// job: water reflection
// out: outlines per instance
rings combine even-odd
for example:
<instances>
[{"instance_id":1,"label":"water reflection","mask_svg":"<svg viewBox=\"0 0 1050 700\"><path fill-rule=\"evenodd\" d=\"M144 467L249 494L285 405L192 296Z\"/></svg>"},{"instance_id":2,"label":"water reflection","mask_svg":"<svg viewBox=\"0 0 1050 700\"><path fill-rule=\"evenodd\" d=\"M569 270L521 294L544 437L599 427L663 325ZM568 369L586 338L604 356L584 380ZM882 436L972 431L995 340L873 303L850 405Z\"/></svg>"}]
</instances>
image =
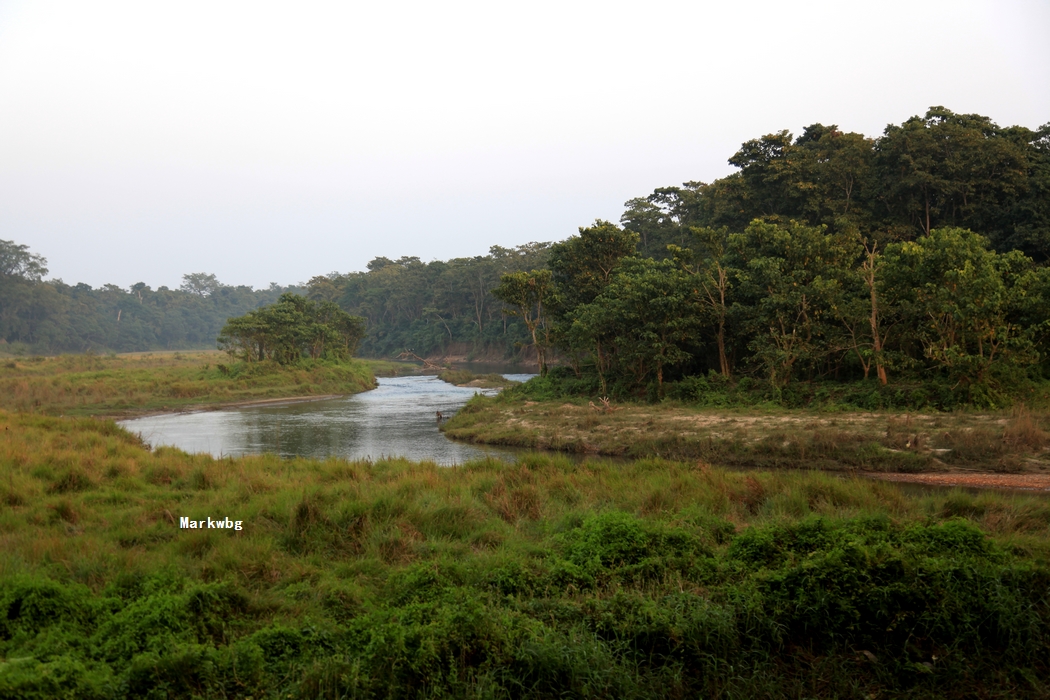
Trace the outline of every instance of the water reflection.
<instances>
[{"instance_id":1,"label":"water reflection","mask_svg":"<svg viewBox=\"0 0 1050 700\"><path fill-rule=\"evenodd\" d=\"M276 406L261 406L230 410L148 417L123 421L122 426L139 434L153 446L172 445L189 452L206 452L216 456L273 453L286 457L300 456L320 458L338 456L353 459L399 456L451 465L486 456L513 459L514 450L456 443L446 438L438 429L436 413L451 415L476 393L493 394L496 390L454 387L431 376L379 378L379 387L372 391L340 399ZM522 382L535 375L505 375Z\"/></svg>"}]
</instances>

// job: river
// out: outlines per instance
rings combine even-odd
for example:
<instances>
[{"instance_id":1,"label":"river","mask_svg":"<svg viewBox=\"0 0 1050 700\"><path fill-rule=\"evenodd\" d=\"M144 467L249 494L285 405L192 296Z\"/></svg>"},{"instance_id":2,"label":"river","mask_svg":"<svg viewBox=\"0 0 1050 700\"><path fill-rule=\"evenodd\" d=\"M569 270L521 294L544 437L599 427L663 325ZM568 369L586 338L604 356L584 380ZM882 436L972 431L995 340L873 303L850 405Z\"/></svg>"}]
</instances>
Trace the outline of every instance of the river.
<instances>
[{"instance_id":1,"label":"river","mask_svg":"<svg viewBox=\"0 0 1050 700\"><path fill-rule=\"evenodd\" d=\"M465 404L475 393L494 394L499 390L455 387L432 376L404 376L378 379L379 386L374 390L342 398L280 405L252 406L234 409L152 416L121 421L122 426L139 435L152 446L170 445L191 453L209 453L217 457L267 453L288 457L371 459L399 456L414 460L430 460L443 465L453 465L488 456L512 461L517 452L512 449L459 443L448 439L438 430L437 411L448 417ZM535 375L529 374L503 374L510 379L523 382Z\"/></svg>"},{"instance_id":2,"label":"river","mask_svg":"<svg viewBox=\"0 0 1050 700\"><path fill-rule=\"evenodd\" d=\"M235 409L159 415L121 421L121 425L138 434L152 446L171 445L191 453L209 453L217 457L272 453L285 457L372 459L403 457L413 460L429 460L448 467L487 456L513 462L522 449L460 443L448 439L438 430L437 411L449 417L477 393L492 395L499 390L456 387L429 375L380 378L378 389L342 398L280 405L251 406ZM897 483L902 488L917 495L954 487L974 492L1022 488L1031 492L1047 493L1047 488L998 483L1018 479L1023 475L997 475L997 484ZM939 475L894 475L894 481L934 479ZM503 374L510 379L524 382L535 374Z\"/></svg>"}]
</instances>

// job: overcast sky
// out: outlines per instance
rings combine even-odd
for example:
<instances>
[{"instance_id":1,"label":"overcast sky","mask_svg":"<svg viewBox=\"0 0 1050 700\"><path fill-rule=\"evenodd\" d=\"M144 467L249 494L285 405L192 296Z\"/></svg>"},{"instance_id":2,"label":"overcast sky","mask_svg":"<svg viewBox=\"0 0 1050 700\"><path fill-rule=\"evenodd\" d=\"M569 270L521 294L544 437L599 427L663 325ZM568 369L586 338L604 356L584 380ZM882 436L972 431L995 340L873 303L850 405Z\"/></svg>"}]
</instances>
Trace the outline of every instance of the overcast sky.
<instances>
[{"instance_id":1,"label":"overcast sky","mask_svg":"<svg viewBox=\"0 0 1050 700\"><path fill-rule=\"evenodd\" d=\"M1033 128L1050 121L1050 4L1047 0L824 2L349 2L0 0L0 238L25 244L48 259L51 276L74 282L178 286L185 272L214 272L223 283L261 286L302 282L319 273L360 270L375 256L439 259L485 254L490 246L565 239L597 218L618 220L626 200L684 180L711 180L733 171L726 161L746 139L819 122L874 136L935 104Z\"/></svg>"}]
</instances>

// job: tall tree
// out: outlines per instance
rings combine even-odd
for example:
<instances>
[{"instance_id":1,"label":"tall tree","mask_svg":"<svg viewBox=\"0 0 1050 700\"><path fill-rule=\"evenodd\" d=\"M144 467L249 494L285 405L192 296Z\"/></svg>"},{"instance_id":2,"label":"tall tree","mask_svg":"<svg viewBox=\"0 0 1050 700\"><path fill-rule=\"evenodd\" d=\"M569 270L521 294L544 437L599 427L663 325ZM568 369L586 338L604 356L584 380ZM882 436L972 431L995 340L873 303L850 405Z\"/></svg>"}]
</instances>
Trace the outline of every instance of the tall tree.
<instances>
[{"instance_id":1,"label":"tall tree","mask_svg":"<svg viewBox=\"0 0 1050 700\"><path fill-rule=\"evenodd\" d=\"M204 273L191 273L183 275L183 284L179 287L183 291L203 297L207 297L216 291L222 286L214 274Z\"/></svg>"},{"instance_id":2,"label":"tall tree","mask_svg":"<svg viewBox=\"0 0 1050 700\"><path fill-rule=\"evenodd\" d=\"M534 270L529 272L519 272L502 275L499 285L491 293L506 305L509 313L521 318L531 336L532 346L536 352L541 376L547 374L546 351L550 343L549 335L550 329L547 317L547 305L551 292L551 272L547 270Z\"/></svg>"},{"instance_id":3,"label":"tall tree","mask_svg":"<svg viewBox=\"0 0 1050 700\"><path fill-rule=\"evenodd\" d=\"M840 293L843 278L856 260L861 247L856 235L840 234L829 235L824 227L812 227L793 221L785 222L755 220L743 234L732 234L729 239L730 263L736 270L740 289L739 304L749 327L750 346L774 386L782 386L792 379L798 365L805 364L812 372L821 366L835 346L831 336L835 335L833 301Z\"/></svg>"},{"instance_id":4,"label":"tall tree","mask_svg":"<svg viewBox=\"0 0 1050 700\"><path fill-rule=\"evenodd\" d=\"M1026 152L1015 140L1003 137L1003 131L988 118L973 114L956 114L942 107L931 107L924 117L913 117L899 126L889 125L876 144L876 164L879 176L879 200L886 214L898 228L900 238L908 240L942 226L964 226L986 231L996 239L1004 237L996 223L1022 188L1027 175Z\"/></svg>"},{"instance_id":5,"label":"tall tree","mask_svg":"<svg viewBox=\"0 0 1050 700\"><path fill-rule=\"evenodd\" d=\"M672 260L655 261L648 258L628 258L619 266L606 287L593 301L574 310L574 325L594 341L607 336L615 363L632 376L635 384L643 386L648 376L655 375L658 396L664 396L665 370L689 360L692 356L688 348L696 345L695 334L700 325L700 296L693 279ZM595 347L596 354L602 352L601 347Z\"/></svg>"}]
</instances>

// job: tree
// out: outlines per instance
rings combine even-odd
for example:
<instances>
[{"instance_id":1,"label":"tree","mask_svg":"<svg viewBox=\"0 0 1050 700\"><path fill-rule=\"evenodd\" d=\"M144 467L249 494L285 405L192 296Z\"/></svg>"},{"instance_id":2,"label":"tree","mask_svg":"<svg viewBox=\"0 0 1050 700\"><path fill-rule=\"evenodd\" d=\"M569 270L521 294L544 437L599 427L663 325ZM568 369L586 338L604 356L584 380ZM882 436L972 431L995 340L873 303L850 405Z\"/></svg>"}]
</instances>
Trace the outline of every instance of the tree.
<instances>
[{"instance_id":1,"label":"tree","mask_svg":"<svg viewBox=\"0 0 1050 700\"><path fill-rule=\"evenodd\" d=\"M1026 149L1012 139L1004 137L1003 131L988 118L973 114L956 114L942 107L931 107L924 117L913 117L899 126L889 125L876 144L876 165L879 172L879 198L885 212L900 230L902 238L913 239L918 234L928 234L935 227L962 226L983 229L998 239L1005 234L998 230L998 221L1007 216L1010 203L1023 188L1027 173Z\"/></svg>"},{"instance_id":2,"label":"tree","mask_svg":"<svg viewBox=\"0 0 1050 700\"><path fill-rule=\"evenodd\" d=\"M910 324L910 330L922 345L924 356L959 384L971 389L991 383L995 367L1029 364L1035 360L1034 347L1018 321L1020 309L1024 306L1031 261L1016 250L1000 256L989 249L987 239L966 229L942 228L916 240L888 246L886 252L886 289L891 291Z\"/></svg>"},{"instance_id":3,"label":"tree","mask_svg":"<svg viewBox=\"0 0 1050 700\"><path fill-rule=\"evenodd\" d=\"M35 343L36 337L34 318L39 318L42 311L46 314L46 306L42 309L39 303L40 280L47 273L46 259L30 252L27 246L8 241L0 240L0 339Z\"/></svg>"},{"instance_id":4,"label":"tree","mask_svg":"<svg viewBox=\"0 0 1050 700\"><path fill-rule=\"evenodd\" d=\"M546 316L546 305L550 295L552 274L549 270L534 270L529 272L519 272L502 275L499 286L491 293L506 305L508 313L521 318L531 336L532 344L536 351L541 376L547 374L545 353L549 343L549 327Z\"/></svg>"},{"instance_id":5,"label":"tree","mask_svg":"<svg viewBox=\"0 0 1050 700\"><path fill-rule=\"evenodd\" d=\"M48 271L46 267L47 262L44 257L30 252L28 246L17 244L12 241L0 240L0 279L9 278L16 278L27 281L40 281Z\"/></svg>"},{"instance_id":6,"label":"tree","mask_svg":"<svg viewBox=\"0 0 1050 700\"><path fill-rule=\"evenodd\" d=\"M726 349L726 326L730 311L729 294L733 272L725 263L724 258L728 241L728 231L724 227L718 230L694 227L690 229L697 247L696 251L669 246L674 258L681 268L686 270L694 275L698 286L702 291L701 300L703 305L714 318L716 326L716 343L719 361L719 372L726 378L731 377L731 369Z\"/></svg>"},{"instance_id":7,"label":"tree","mask_svg":"<svg viewBox=\"0 0 1050 700\"><path fill-rule=\"evenodd\" d=\"M615 268L624 258L635 255L639 237L637 233L625 230L607 221L598 220L592 227L580 227L579 235L552 246L549 264L552 274L552 280L558 289L557 310L559 314L569 313L578 306L593 301L602 291L609 282Z\"/></svg>"},{"instance_id":8,"label":"tree","mask_svg":"<svg viewBox=\"0 0 1050 700\"><path fill-rule=\"evenodd\" d=\"M843 278L843 286L839 295L833 297L832 306L849 335L848 343L858 360L867 379L873 365L881 385L888 384L885 349L889 338L890 327L886 325L887 304L883 290L882 278L883 258L878 251L878 244L865 242L863 258L859 266Z\"/></svg>"},{"instance_id":9,"label":"tree","mask_svg":"<svg viewBox=\"0 0 1050 700\"><path fill-rule=\"evenodd\" d=\"M202 273L192 273L183 275L183 282L180 286L180 290L203 297L210 296L222 286L214 274Z\"/></svg>"},{"instance_id":10,"label":"tree","mask_svg":"<svg viewBox=\"0 0 1050 700\"><path fill-rule=\"evenodd\" d=\"M229 319L218 337L219 348L236 357L248 362L271 360L283 365L294 364L307 356L313 359L345 359L353 355L365 332L364 319L350 315L331 302L315 302L294 293L281 294L277 303L254 310L243 316Z\"/></svg>"},{"instance_id":11,"label":"tree","mask_svg":"<svg viewBox=\"0 0 1050 700\"><path fill-rule=\"evenodd\" d=\"M729 236L730 265L735 268L740 288L739 304L749 327L750 346L774 386L783 386L791 379L797 365L804 362L813 371L822 364L834 347L831 337L835 329L828 323L834 319L833 300L841 293L842 279L858 257L861 246L855 234L828 234L825 227L810 227L794 221L785 222L755 220L743 234Z\"/></svg>"},{"instance_id":12,"label":"tree","mask_svg":"<svg viewBox=\"0 0 1050 700\"><path fill-rule=\"evenodd\" d=\"M656 261L648 258L630 258L623 262L600 295L590 303L578 307L574 312L574 326L581 335L596 341L605 336L613 348L614 362L622 367L633 377L635 384L643 384L651 374L655 374L658 397L664 394L665 369L688 361L693 356L686 348L695 344L695 333L700 325L700 295L691 277L671 260ZM600 355L603 349L598 345L594 351ZM603 363L599 361L599 372Z\"/></svg>"}]
</instances>

